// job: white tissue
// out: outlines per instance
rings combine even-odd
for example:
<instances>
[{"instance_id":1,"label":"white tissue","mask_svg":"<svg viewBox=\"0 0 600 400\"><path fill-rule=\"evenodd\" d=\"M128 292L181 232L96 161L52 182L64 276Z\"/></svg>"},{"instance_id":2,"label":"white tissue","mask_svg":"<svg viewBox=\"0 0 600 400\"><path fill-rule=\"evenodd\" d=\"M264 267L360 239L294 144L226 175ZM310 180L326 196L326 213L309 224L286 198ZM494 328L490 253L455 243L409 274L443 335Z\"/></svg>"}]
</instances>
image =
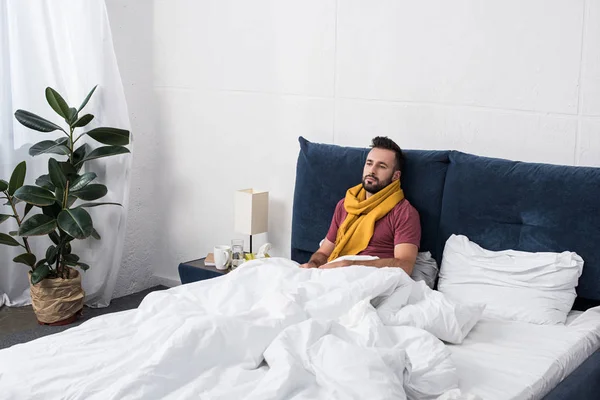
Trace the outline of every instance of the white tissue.
<instances>
[{"instance_id":1,"label":"white tissue","mask_svg":"<svg viewBox=\"0 0 600 400\"><path fill-rule=\"evenodd\" d=\"M272 247L273 246L269 243L266 243L260 247L257 253L257 258L265 258L268 252Z\"/></svg>"}]
</instances>

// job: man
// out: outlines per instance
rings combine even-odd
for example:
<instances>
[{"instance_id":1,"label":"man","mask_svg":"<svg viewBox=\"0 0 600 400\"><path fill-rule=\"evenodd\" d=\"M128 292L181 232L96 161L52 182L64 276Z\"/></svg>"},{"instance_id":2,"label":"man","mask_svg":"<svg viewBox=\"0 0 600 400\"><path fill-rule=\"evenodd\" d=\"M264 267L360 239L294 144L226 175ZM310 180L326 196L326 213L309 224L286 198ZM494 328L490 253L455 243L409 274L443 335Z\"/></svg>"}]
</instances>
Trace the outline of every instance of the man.
<instances>
[{"instance_id":1,"label":"man","mask_svg":"<svg viewBox=\"0 0 600 400\"><path fill-rule=\"evenodd\" d=\"M328 233L317 252L313 254L308 263L302 264L301 268L335 268L353 265L362 265L378 267L398 267L411 274L418 252L421 233L419 215L415 208L405 199L400 184L400 180L404 158L400 147L388 137L375 137L365 163L362 183L348 190L344 199L338 201ZM332 260L345 255L363 255L378 256L379 259L370 261Z\"/></svg>"}]
</instances>

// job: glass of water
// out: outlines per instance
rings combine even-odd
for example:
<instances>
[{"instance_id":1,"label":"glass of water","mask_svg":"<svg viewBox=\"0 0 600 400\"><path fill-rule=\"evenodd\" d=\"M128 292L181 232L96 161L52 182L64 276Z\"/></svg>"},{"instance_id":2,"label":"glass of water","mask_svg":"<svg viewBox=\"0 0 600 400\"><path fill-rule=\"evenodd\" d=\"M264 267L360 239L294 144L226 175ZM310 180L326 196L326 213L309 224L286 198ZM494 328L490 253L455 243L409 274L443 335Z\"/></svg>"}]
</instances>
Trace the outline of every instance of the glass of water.
<instances>
[{"instance_id":1,"label":"glass of water","mask_svg":"<svg viewBox=\"0 0 600 400\"><path fill-rule=\"evenodd\" d=\"M234 239L231 241L232 259L232 269L236 268L244 262L244 248L243 250L244 243L243 239Z\"/></svg>"}]
</instances>

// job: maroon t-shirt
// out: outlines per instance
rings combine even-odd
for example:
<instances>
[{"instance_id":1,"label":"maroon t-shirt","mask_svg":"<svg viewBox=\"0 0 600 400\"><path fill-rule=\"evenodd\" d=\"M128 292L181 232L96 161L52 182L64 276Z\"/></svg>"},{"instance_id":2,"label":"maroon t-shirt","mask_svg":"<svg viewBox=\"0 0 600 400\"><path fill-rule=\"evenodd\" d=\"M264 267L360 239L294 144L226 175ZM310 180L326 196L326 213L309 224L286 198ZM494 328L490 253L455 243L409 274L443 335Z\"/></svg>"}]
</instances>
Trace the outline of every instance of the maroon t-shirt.
<instances>
[{"instance_id":1,"label":"maroon t-shirt","mask_svg":"<svg viewBox=\"0 0 600 400\"><path fill-rule=\"evenodd\" d=\"M410 204L408 200L403 199L387 214L375 223L374 232L372 237L366 249L360 252L359 255L365 255L376 256L380 258L394 258L394 245L405 243L413 244L419 247L421 235L421 229L418 211ZM328 240L335 244L338 228L343 222L347 215L344 205L344 198L337 204L327 236Z\"/></svg>"}]
</instances>

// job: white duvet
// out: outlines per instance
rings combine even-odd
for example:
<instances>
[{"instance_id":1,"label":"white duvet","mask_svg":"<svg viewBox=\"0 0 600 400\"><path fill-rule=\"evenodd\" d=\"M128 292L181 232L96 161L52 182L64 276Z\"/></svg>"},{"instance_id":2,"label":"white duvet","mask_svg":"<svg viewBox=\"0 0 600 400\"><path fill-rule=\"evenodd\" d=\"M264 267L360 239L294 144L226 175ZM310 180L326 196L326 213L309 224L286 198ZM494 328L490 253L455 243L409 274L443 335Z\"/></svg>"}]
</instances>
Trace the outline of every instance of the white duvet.
<instances>
[{"instance_id":1,"label":"white duvet","mask_svg":"<svg viewBox=\"0 0 600 400\"><path fill-rule=\"evenodd\" d=\"M232 399L411 399L463 399L458 388L458 377L447 347L434 335L459 344L481 314L481 309L457 306L423 284L414 282L399 268L351 267L327 270L300 269L294 261L278 258L252 261L220 278L195 283L148 295L138 309L97 317L75 328L0 351L0 398L5 399Z\"/></svg>"}]
</instances>

